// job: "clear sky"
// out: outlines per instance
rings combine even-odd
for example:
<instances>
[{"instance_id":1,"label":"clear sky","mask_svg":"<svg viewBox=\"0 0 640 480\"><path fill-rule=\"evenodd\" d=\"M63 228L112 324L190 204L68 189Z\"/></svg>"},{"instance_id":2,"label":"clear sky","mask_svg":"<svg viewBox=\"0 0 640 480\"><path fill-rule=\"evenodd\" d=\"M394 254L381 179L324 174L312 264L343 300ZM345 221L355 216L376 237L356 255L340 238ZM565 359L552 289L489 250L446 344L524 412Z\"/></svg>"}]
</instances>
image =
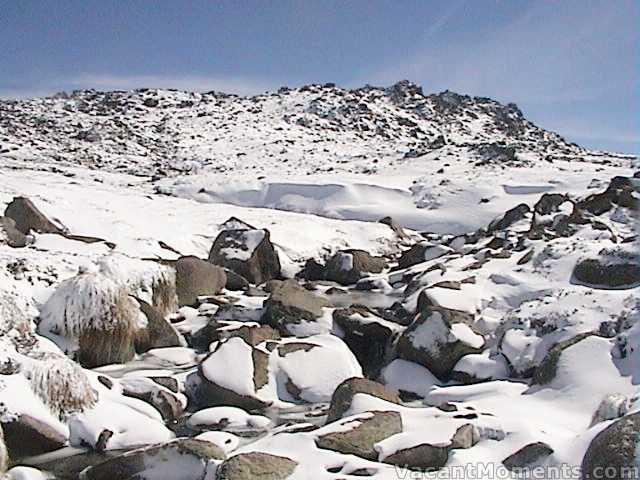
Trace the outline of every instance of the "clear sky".
<instances>
[{"instance_id":1,"label":"clear sky","mask_svg":"<svg viewBox=\"0 0 640 480\"><path fill-rule=\"evenodd\" d=\"M425 92L448 90L516 102L530 119L585 146L640 153L639 74L640 3L636 0L442 0L316 0L230 1L126 0L0 0L0 97L26 97L79 88L122 89L141 87L170 87L199 90L220 90L243 94L257 93L284 85L294 86L308 83L333 82L348 88L365 84L388 85L405 77L422 85Z\"/></svg>"}]
</instances>

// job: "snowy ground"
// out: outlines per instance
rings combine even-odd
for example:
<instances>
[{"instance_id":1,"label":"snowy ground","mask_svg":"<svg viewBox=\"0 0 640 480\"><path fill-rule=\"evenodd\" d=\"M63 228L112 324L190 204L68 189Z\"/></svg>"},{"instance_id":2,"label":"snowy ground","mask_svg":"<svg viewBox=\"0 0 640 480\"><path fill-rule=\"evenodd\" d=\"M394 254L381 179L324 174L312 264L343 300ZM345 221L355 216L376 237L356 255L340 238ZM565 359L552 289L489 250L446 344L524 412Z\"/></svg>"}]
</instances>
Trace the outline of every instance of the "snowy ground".
<instances>
[{"instance_id":1,"label":"snowy ground","mask_svg":"<svg viewBox=\"0 0 640 480\"><path fill-rule=\"evenodd\" d=\"M296 342L311 342L315 348L279 356L264 345L255 347L269 357L269 378L257 396L274 402L269 409L249 413L231 406L202 410L184 421L184 431L207 430L199 438L221 445L229 456L250 452L265 452L293 459L297 465L290 478L341 479L357 474L377 479L442 478L437 471L421 476L383 462L395 453L421 444L446 445L458 428L471 423L477 440L472 447L452 449L445 468L465 468L482 463L501 466L504 459L529 443L545 442L554 452L537 463L550 468L578 467L592 438L618 416L608 411L596 423L592 423L602 401L616 393L629 404L636 393L640 376L637 321L640 317L640 284L614 290L582 285L571 276L576 262L615 246L637 253L633 211L619 207L597 217L608 229L582 225L570 236L527 240L523 249L508 256L489 255L480 243L466 246L450 242L454 236L477 231L522 202L532 207L544 193L562 193L576 199L604 191L613 177L634 175L632 159L585 153L581 159L555 159L551 164L538 157L515 168L494 164L478 166L464 146L452 146L400 162L377 163L375 173L342 170L339 156L324 159L323 167L337 166L333 172L285 171L277 160L262 166L258 176L203 166L198 172L159 178L65 164L51 172L50 164L6 157L0 165L0 206L19 196L29 196L41 211L74 234L107 240L87 243L53 234L34 234L34 244L16 249L0 243L0 293L11 295L32 327L44 304L61 282L82 271L95 271L102 258L119 254L135 259L171 260L187 254L205 259L224 222L233 216L255 227L269 229L286 277L293 277L310 257L323 261L339 250L354 248L385 256L393 267L400 253L429 235L430 242L448 244L444 256L373 276L383 288L359 292L350 287L341 301L330 295L318 324L299 337L283 338L277 349ZM48 470L58 459L95 449L103 430L115 432L107 450L124 450L174 439L177 430L167 428L159 411L148 403L122 395L123 389L144 389L149 377L166 376L179 380L178 400L189 407L185 384L206 355L188 346L155 349L128 363L84 371L98 398L93 406L69 417L60 417L41 398L33 395L26 375L1 375L2 421L27 413L39 419L66 438L66 448L41 457L10 460ZM455 369L484 381L468 384L455 380L440 380L422 365L398 357L380 359L383 369L376 379L406 396L402 406L362 393L356 395L342 421L323 426L323 412L337 384L363 372L330 317L337 307L354 303L388 306L399 298L406 310L415 310L419 292L426 287L441 307L468 314L473 319L445 333L480 350L463 358ZM317 447L318 437L337 432L347 432L370 419L372 411L398 412L404 429L375 444L376 461ZM223 342L202 367L206 376L220 378L230 390L253 395L251 347L238 338ZM559 359L552 382L537 386L530 376L553 346L586 332L601 331L607 322L625 324L612 335L590 336L568 348ZM249 295L226 291L220 298L231 299L249 311L228 328L258 320L266 293ZM214 314L216 304L182 309L179 330L187 333L206 323L205 314ZM531 214L495 235L505 240L522 238L531 221ZM407 231L403 240L378 220L389 215ZM430 349L437 332L422 330L411 338ZM140 479L174 478L174 472L149 469ZM14 470L13 480L41 478L35 472ZM60 353L57 346L39 337L39 350ZM406 327L379 318L379 322L400 335ZM292 396L287 380L300 386L302 402ZM215 479L216 461L206 467L206 478ZM456 413L435 408L447 402L457 405ZM461 284L455 289L433 286L444 281ZM3 355L13 359L13 347L4 346ZM527 251L533 251L530 262L519 262ZM106 388L101 377L108 377L115 387ZM322 295L329 285L319 284L315 291ZM471 263L488 260L472 270Z\"/></svg>"}]
</instances>

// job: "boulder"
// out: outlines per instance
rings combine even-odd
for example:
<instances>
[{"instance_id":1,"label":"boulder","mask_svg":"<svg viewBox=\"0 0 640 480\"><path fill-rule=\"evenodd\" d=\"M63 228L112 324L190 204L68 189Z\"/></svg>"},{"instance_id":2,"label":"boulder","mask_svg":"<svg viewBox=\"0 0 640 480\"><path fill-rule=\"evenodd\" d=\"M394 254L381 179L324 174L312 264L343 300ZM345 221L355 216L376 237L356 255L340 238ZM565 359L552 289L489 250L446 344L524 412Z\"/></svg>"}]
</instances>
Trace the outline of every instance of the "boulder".
<instances>
[{"instance_id":1,"label":"boulder","mask_svg":"<svg viewBox=\"0 0 640 480\"><path fill-rule=\"evenodd\" d=\"M6 446L2 427L0 424L0 475L3 475L7 470L9 462L7 447Z\"/></svg>"},{"instance_id":2,"label":"boulder","mask_svg":"<svg viewBox=\"0 0 640 480\"><path fill-rule=\"evenodd\" d=\"M316 439L316 444L318 448L330 450L345 454L349 454L373 461L378 460L378 453L375 448L375 444L392 436L402 432L402 418L398 412L388 411L373 411L344 418L336 424L338 431L320 434Z\"/></svg>"},{"instance_id":3,"label":"boulder","mask_svg":"<svg viewBox=\"0 0 640 480\"><path fill-rule=\"evenodd\" d=\"M581 469L581 480L593 480L605 478L616 480L635 478L629 476L630 472L637 472L637 446L640 433L640 413L635 413L626 416L616 421L597 434L591 442L582 460Z\"/></svg>"},{"instance_id":4,"label":"boulder","mask_svg":"<svg viewBox=\"0 0 640 480\"><path fill-rule=\"evenodd\" d=\"M179 478L183 480L202 480L206 475L209 463L213 460L226 460L226 454L216 445L207 441L188 438L179 438L162 444L150 446L130 451L85 469L80 476L83 480L134 480L138 479L153 480L163 480L169 478Z\"/></svg>"},{"instance_id":5,"label":"boulder","mask_svg":"<svg viewBox=\"0 0 640 480\"><path fill-rule=\"evenodd\" d=\"M178 259L175 264L176 274L176 290L179 306L196 306L199 296L214 295L218 294L227 285L227 276L224 269L194 256L186 256Z\"/></svg>"},{"instance_id":6,"label":"boulder","mask_svg":"<svg viewBox=\"0 0 640 480\"><path fill-rule=\"evenodd\" d=\"M281 268L278 255L270 239L270 234L268 230L250 229L241 229L237 230L223 230L215 240L209 255L209 262L229 269L245 278L250 282L257 285L281 276Z\"/></svg>"},{"instance_id":7,"label":"boulder","mask_svg":"<svg viewBox=\"0 0 640 480\"><path fill-rule=\"evenodd\" d=\"M141 310L147 320L147 326L138 332L136 340L136 352L142 353L154 348L162 348L183 346L187 344L182 336L164 317L155 307L140 299L137 299Z\"/></svg>"},{"instance_id":8,"label":"boulder","mask_svg":"<svg viewBox=\"0 0 640 480\"><path fill-rule=\"evenodd\" d=\"M199 366L198 371L189 378L190 387L187 393L198 406L204 407L228 405L248 410L262 409L267 407L272 403L272 399L259 394L259 390L268 385L270 380L269 371L269 355L263 351L249 345L240 338L236 337L218 343L215 349Z\"/></svg>"},{"instance_id":9,"label":"boulder","mask_svg":"<svg viewBox=\"0 0 640 480\"><path fill-rule=\"evenodd\" d=\"M411 266L439 258L455 251L451 248L443 245L438 245L427 242L422 242L412 246L410 249L403 252L398 260L398 267L402 269L411 267Z\"/></svg>"},{"instance_id":10,"label":"boulder","mask_svg":"<svg viewBox=\"0 0 640 480\"><path fill-rule=\"evenodd\" d=\"M314 322L323 314L323 308L328 305L328 301L303 288L293 280L280 281L270 284L271 293L269 297L263 304L264 311L262 322L268 324L279 331L283 335L295 335L297 327L304 322Z\"/></svg>"},{"instance_id":11,"label":"boulder","mask_svg":"<svg viewBox=\"0 0 640 480\"><path fill-rule=\"evenodd\" d=\"M491 222L487 229L489 233L504 230L521 220L525 219L531 210L529 206L525 204L520 204L506 212L503 216Z\"/></svg>"},{"instance_id":12,"label":"boulder","mask_svg":"<svg viewBox=\"0 0 640 480\"><path fill-rule=\"evenodd\" d=\"M383 460L384 463L394 465L412 470L427 471L434 471L442 468L447 464L450 449L447 445L433 445L425 443L399 450L390 455L386 456Z\"/></svg>"},{"instance_id":13,"label":"boulder","mask_svg":"<svg viewBox=\"0 0 640 480\"><path fill-rule=\"evenodd\" d=\"M297 277L305 279L309 281L313 281L324 280L326 275L325 266L320 263L316 260L312 258L308 258L303 268L297 275Z\"/></svg>"},{"instance_id":14,"label":"boulder","mask_svg":"<svg viewBox=\"0 0 640 480\"><path fill-rule=\"evenodd\" d=\"M251 324L249 325L243 325L237 328L230 329L226 328L219 332L219 337L222 339L238 337L244 340L247 344L255 347L261 343L268 341L279 341L281 337L278 331L267 325L259 325Z\"/></svg>"},{"instance_id":15,"label":"boulder","mask_svg":"<svg viewBox=\"0 0 640 480\"><path fill-rule=\"evenodd\" d=\"M251 452L247 453L242 453L233 456L221 464L218 469L216 479L219 480L252 480L256 479L267 480L285 480L292 475L298 464L294 461L288 458L261 452Z\"/></svg>"},{"instance_id":16,"label":"boulder","mask_svg":"<svg viewBox=\"0 0 640 480\"><path fill-rule=\"evenodd\" d=\"M532 383L535 385L545 385L551 383L556 376L558 363L564 350L565 350L594 335L592 332L587 332L558 343L549 349L539 366L537 367L533 376Z\"/></svg>"},{"instance_id":17,"label":"boulder","mask_svg":"<svg viewBox=\"0 0 640 480\"><path fill-rule=\"evenodd\" d=\"M586 211L594 215L601 215L611 210L616 205L636 210L638 209L639 203L637 199L633 195L634 190L632 181L627 177L618 176L612 179L607 189L601 193L591 195L576 204L580 210Z\"/></svg>"},{"instance_id":18,"label":"boulder","mask_svg":"<svg viewBox=\"0 0 640 480\"><path fill-rule=\"evenodd\" d=\"M5 243L11 247L16 248L21 248L26 246L31 243L32 237L26 235L16 228L15 222L12 218L0 216L0 244Z\"/></svg>"},{"instance_id":19,"label":"boulder","mask_svg":"<svg viewBox=\"0 0 640 480\"><path fill-rule=\"evenodd\" d=\"M340 251L330 258L326 266L325 279L345 285L354 284L364 276L369 273L380 273L387 267L387 263L383 257L375 257L362 250L353 249Z\"/></svg>"},{"instance_id":20,"label":"boulder","mask_svg":"<svg viewBox=\"0 0 640 480\"><path fill-rule=\"evenodd\" d=\"M510 455L502 461L503 465L510 471L522 469L533 465L550 455L554 452L550 446L543 442L536 442L525 445L514 453Z\"/></svg>"},{"instance_id":21,"label":"boulder","mask_svg":"<svg viewBox=\"0 0 640 480\"><path fill-rule=\"evenodd\" d=\"M375 381L364 378L352 377L342 382L335 390L332 397L326 422L328 424L341 419L345 413L349 410L353 397L357 394L361 393L373 396L399 405L401 401L397 394L388 389L383 385Z\"/></svg>"},{"instance_id":22,"label":"boulder","mask_svg":"<svg viewBox=\"0 0 640 480\"><path fill-rule=\"evenodd\" d=\"M333 313L334 324L341 328L343 335L343 339L363 367L365 377L376 378L380 371L386 358L386 353L392 339L401 327L379 317L366 307L360 306L353 306L348 308L336 309Z\"/></svg>"},{"instance_id":23,"label":"boulder","mask_svg":"<svg viewBox=\"0 0 640 480\"><path fill-rule=\"evenodd\" d=\"M600 252L598 258L590 258L582 260L576 264L573 273L573 279L579 283L587 285L592 288L619 289L634 288L640 284L640 253L619 249L613 249L609 250L605 249Z\"/></svg>"},{"instance_id":24,"label":"boulder","mask_svg":"<svg viewBox=\"0 0 640 480\"><path fill-rule=\"evenodd\" d=\"M134 377L128 378L124 377L121 381L123 395L141 400L151 405L159 411L165 421L170 422L175 421L182 415L184 408L179 398L176 393L148 378L144 377Z\"/></svg>"},{"instance_id":25,"label":"boulder","mask_svg":"<svg viewBox=\"0 0 640 480\"><path fill-rule=\"evenodd\" d=\"M290 341L277 346L277 376L280 389L284 388L294 401L318 403L329 401L340 383L349 378L362 376L362 370L357 360L342 340L332 334L325 334L311 336L299 341ZM323 367L310 369L309 366L319 366Z\"/></svg>"},{"instance_id":26,"label":"boulder","mask_svg":"<svg viewBox=\"0 0 640 480\"><path fill-rule=\"evenodd\" d=\"M10 421L2 422L2 429L10 458L14 461L26 457L43 454L49 452L59 449L65 446L67 442L67 438L57 429L50 425L38 419L27 414L21 414Z\"/></svg>"},{"instance_id":27,"label":"boulder","mask_svg":"<svg viewBox=\"0 0 640 480\"><path fill-rule=\"evenodd\" d=\"M447 380L455 366L462 357L469 354L480 353L484 345L483 337L473 332L465 323L452 323L453 314L444 308L421 313L399 338L397 345L397 354L399 358L420 364L425 367L441 380Z\"/></svg>"},{"instance_id":28,"label":"boulder","mask_svg":"<svg viewBox=\"0 0 640 480\"><path fill-rule=\"evenodd\" d=\"M25 197L15 197L7 207L4 215L14 220L16 228L21 232L26 235L33 231L39 233L45 233L64 234L67 230L63 227L58 225L48 218L35 206L31 200Z\"/></svg>"},{"instance_id":29,"label":"boulder","mask_svg":"<svg viewBox=\"0 0 640 480\"><path fill-rule=\"evenodd\" d=\"M568 196L563 194L553 193L544 193L535 205L533 210L536 214L543 215L549 215L558 211L559 207L564 203L569 200Z\"/></svg>"}]
</instances>

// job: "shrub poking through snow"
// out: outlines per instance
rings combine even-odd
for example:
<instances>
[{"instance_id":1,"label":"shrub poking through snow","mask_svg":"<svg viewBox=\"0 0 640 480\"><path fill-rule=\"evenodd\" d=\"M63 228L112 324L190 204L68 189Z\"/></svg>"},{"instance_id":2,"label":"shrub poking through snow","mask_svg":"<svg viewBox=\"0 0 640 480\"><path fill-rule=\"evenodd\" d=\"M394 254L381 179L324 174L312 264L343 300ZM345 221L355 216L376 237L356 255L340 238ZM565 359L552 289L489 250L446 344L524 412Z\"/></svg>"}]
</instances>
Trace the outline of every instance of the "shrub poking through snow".
<instances>
[{"instance_id":1,"label":"shrub poking through snow","mask_svg":"<svg viewBox=\"0 0 640 480\"><path fill-rule=\"evenodd\" d=\"M129 296L124 288L102 274L84 273L62 282L42 308L38 332L56 342L66 353L75 356L85 367L94 367L111 363L120 363L130 361L135 354L134 345L138 331L146 326L146 321L139 309L137 302Z\"/></svg>"},{"instance_id":2,"label":"shrub poking through snow","mask_svg":"<svg viewBox=\"0 0 640 480\"><path fill-rule=\"evenodd\" d=\"M62 420L74 413L80 412L93 406L97 399L96 393L91 386L89 380L81 367L71 360L65 357L51 353L46 353L38 356L38 358L30 362L24 372L30 381L31 387L34 392L52 412Z\"/></svg>"},{"instance_id":3,"label":"shrub poking through snow","mask_svg":"<svg viewBox=\"0 0 640 480\"><path fill-rule=\"evenodd\" d=\"M175 312L178 308L176 289L176 275L174 269L154 262L131 258L121 254L112 253L101 258L99 262L99 271L119 285L125 288L132 295L143 300L152 305L164 316Z\"/></svg>"}]
</instances>

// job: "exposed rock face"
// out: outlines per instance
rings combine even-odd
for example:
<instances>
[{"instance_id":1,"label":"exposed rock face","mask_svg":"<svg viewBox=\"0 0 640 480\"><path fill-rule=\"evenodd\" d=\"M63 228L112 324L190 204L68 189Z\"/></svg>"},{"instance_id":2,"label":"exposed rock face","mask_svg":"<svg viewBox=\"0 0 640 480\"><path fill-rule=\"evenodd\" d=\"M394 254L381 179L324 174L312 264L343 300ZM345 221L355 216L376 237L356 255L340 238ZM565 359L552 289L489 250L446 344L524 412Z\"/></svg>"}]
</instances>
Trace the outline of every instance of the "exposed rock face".
<instances>
[{"instance_id":1,"label":"exposed rock face","mask_svg":"<svg viewBox=\"0 0 640 480\"><path fill-rule=\"evenodd\" d=\"M421 364L442 380L447 379L458 361L465 355L476 353L480 353L484 344L482 337L474 333L466 324L460 323L452 324L451 320L452 314L444 308L419 315L400 337L397 346L398 357L410 361Z\"/></svg>"},{"instance_id":2,"label":"exposed rock face","mask_svg":"<svg viewBox=\"0 0 640 480\"><path fill-rule=\"evenodd\" d=\"M350 454L374 461L378 459L378 454L374 447L375 444L391 436L402 432L402 420L400 414L396 412L373 411L343 419L342 424L348 424L352 427L345 431L327 433L319 436L316 440L316 445L320 448L331 450L346 454Z\"/></svg>"},{"instance_id":3,"label":"exposed rock face","mask_svg":"<svg viewBox=\"0 0 640 480\"><path fill-rule=\"evenodd\" d=\"M604 192L592 195L579 202L577 207L594 215L601 215L611 210L616 205L636 210L639 208L639 200L632 195L634 190L631 178L619 176L613 178L608 187Z\"/></svg>"},{"instance_id":4,"label":"exposed rock face","mask_svg":"<svg viewBox=\"0 0 640 480\"><path fill-rule=\"evenodd\" d=\"M601 251L598 258L591 258L580 261L575 267L573 273L574 279L593 288L611 288L615 289L632 288L640 284L640 253L619 249L605 250Z\"/></svg>"},{"instance_id":5,"label":"exposed rock face","mask_svg":"<svg viewBox=\"0 0 640 480\"><path fill-rule=\"evenodd\" d=\"M353 377L343 381L336 389L333 394L326 422L327 424L341 419L345 413L349 410L353 398L356 394L361 393L371 395L389 402L400 404L401 402L399 396L388 389L384 385L369 379Z\"/></svg>"},{"instance_id":6,"label":"exposed rock face","mask_svg":"<svg viewBox=\"0 0 640 480\"><path fill-rule=\"evenodd\" d=\"M365 375L370 378L376 378L385 360L387 350L395 333L399 331L400 327L377 316L371 311L365 307L354 306L349 308L334 310L333 317L335 324L341 328L344 333L343 339L363 367Z\"/></svg>"},{"instance_id":7,"label":"exposed rock face","mask_svg":"<svg viewBox=\"0 0 640 480\"><path fill-rule=\"evenodd\" d=\"M629 477L629 473L637 469L637 446L640 433L640 413L635 413L626 416L614 422L594 437L586 452L581 464L582 480L594 480L603 477L603 473L607 471L607 477L616 480L622 480Z\"/></svg>"},{"instance_id":8,"label":"exposed rock face","mask_svg":"<svg viewBox=\"0 0 640 480\"><path fill-rule=\"evenodd\" d=\"M261 398L258 391L269 382L269 355L263 351L246 344L241 338L236 337L220 342L212 353L200 364L197 374L191 379L192 385L189 394L192 400L198 405L203 407L227 405L234 406L248 410L261 409L269 406L272 401ZM231 375L229 367L231 363L235 365Z\"/></svg>"},{"instance_id":9,"label":"exposed rock face","mask_svg":"<svg viewBox=\"0 0 640 480\"><path fill-rule=\"evenodd\" d=\"M227 285L227 276L223 268L217 266L193 256L188 256L179 258L175 263L176 275L176 290L179 306L192 306L196 304L198 296L213 295L217 294Z\"/></svg>"},{"instance_id":10,"label":"exposed rock face","mask_svg":"<svg viewBox=\"0 0 640 480\"><path fill-rule=\"evenodd\" d=\"M387 265L383 257L373 257L368 252L361 250L353 249L338 252L327 261L325 279L333 281L345 285L354 284L367 273L380 273Z\"/></svg>"},{"instance_id":11,"label":"exposed rock face","mask_svg":"<svg viewBox=\"0 0 640 480\"><path fill-rule=\"evenodd\" d=\"M252 480L256 479L273 480L286 480L294 471L298 463L286 457L277 456L261 452L251 452L249 453L242 453L233 456L221 464L217 472L217 480Z\"/></svg>"},{"instance_id":12,"label":"exposed rock face","mask_svg":"<svg viewBox=\"0 0 640 480\"><path fill-rule=\"evenodd\" d=\"M177 475L183 480L201 480L205 477L208 463L212 460L223 460L227 457L224 452L213 443L202 440L186 438L180 438L166 443L134 450L110 459L84 470L80 477L86 480L110 480L116 478L124 480L144 479L151 480L159 480Z\"/></svg>"},{"instance_id":13,"label":"exposed rock face","mask_svg":"<svg viewBox=\"0 0 640 480\"><path fill-rule=\"evenodd\" d=\"M38 455L56 450L63 447L67 442L67 438L51 426L38 419L26 414L22 414L12 421L2 423L2 428L4 435L10 458L17 460L29 456Z\"/></svg>"},{"instance_id":14,"label":"exposed rock face","mask_svg":"<svg viewBox=\"0 0 640 480\"><path fill-rule=\"evenodd\" d=\"M521 469L532 465L550 455L553 454L553 449L543 442L537 442L535 443L527 444L517 451L510 455L502 461L503 465L509 470Z\"/></svg>"},{"instance_id":15,"label":"exposed rock face","mask_svg":"<svg viewBox=\"0 0 640 480\"><path fill-rule=\"evenodd\" d=\"M275 282L270 285L271 291L271 295L264 303L264 314L262 320L278 330L283 335L295 335L295 330L296 326L303 322L313 322L322 315L323 308L329 304L327 300L314 294L303 288L293 280L288 280L280 282Z\"/></svg>"},{"instance_id":16,"label":"exposed rock face","mask_svg":"<svg viewBox=\"0 0 640 480\"><path fill-rule=\"evenodd\" d=\"M15 220L15 227L21 232L26 235L31 231L39 233L47 233L64 234L66 230L62 227L57 225L49 219L35 206L31 200L25 197L15 197L5 210L5 216Z\"/></svg>"},{"instance_id":17,"label":"exposed rock face","mask_svg":"<svg viewBox=\"0 0 640 480\"><path fill-rule=\"evenodd\" d=\"M250 282L257 285L272 279L280 277L281 273L280 261L273 245L270 240L270 234L268 230L243 230L226 230L221 232L214 242L209 255L209 262L230 269L245 278Z\"/></svg>"}]
</instances>

